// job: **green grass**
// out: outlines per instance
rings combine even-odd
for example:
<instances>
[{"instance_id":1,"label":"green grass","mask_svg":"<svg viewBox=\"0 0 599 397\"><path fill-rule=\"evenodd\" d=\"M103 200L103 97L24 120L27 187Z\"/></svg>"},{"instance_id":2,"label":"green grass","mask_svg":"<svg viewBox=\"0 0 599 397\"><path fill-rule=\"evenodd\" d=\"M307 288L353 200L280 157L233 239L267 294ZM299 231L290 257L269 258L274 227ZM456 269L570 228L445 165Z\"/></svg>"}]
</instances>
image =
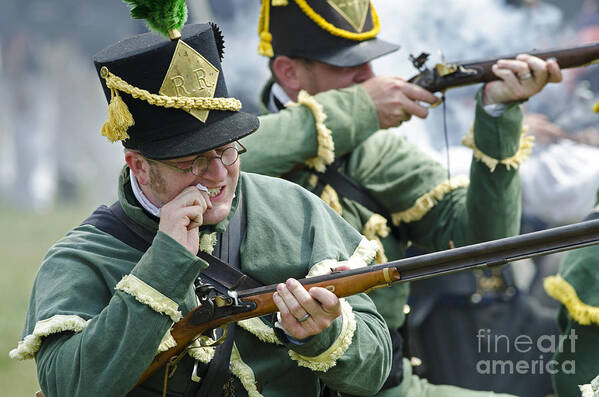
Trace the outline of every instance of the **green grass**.
<instances>
[{"instance_id":1,"label":"green grass","mask_svg":"<svg viewBox=\"0 0 599 397\"><path fill-rule=\"evenodd\" d=\"M0 312L2 316L0 323L0 383L3 396L32 396L39 388L36 376L35 364L32 360L16 361L9 359L8 352L15 347L21 336L31 288L42 258L50 246L70 229L77 225L91 213L93 207L59 208L42 215L22 210L13 210L0 205L0 261L3 270L0 279L0 289L2 296L0 303Z\"/></svg>"}]
</instances>

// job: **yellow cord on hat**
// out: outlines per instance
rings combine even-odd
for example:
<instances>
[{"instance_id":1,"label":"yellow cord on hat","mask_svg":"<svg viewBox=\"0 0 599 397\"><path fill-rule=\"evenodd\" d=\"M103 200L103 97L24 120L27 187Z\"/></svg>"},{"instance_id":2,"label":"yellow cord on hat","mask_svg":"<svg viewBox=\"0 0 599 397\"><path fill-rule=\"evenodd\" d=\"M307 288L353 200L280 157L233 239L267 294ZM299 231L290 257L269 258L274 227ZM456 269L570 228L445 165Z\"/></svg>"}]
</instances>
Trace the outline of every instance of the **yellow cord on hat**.
<instances>
[{"instance_id":1,"label":"yellow cord on hat","mask_svg":"<svg viewBox=\"0 0 599 397\"><path fill-rule=\"evenodd\" d=\"M119 77L113 74L104 65L101 69L101 77L106 80L106 85L111 91L111 100L108 108L109 118L104 124L102 128L102 134L112 141L124 140L128 139L127 129L134 124L134 120L127 106L122 100L117 91L125 92L135 98L143 100L152 105L168 108L185 109L199 109L229 111L239 111L242 106L241 102L235 98L186 97L182 96L178 96L174 97L150 93L149 91L135 87L126 82Z\"/></svg>"},{"instance_id":2,"label":"yellow cord on hat","mask_svg":"<svg viewBox=\"0 0 599 397\"><path fill-rule=\"evenodd\" d=\"M310 7L305 0L294 0L301 10L314 22L321 28L332 35L344 38L349 40L360 41L368 40L374 38L380 31L380 20L371 2L371 11L373 23L373 27L370 31L357 33L342 29L335 26L327 21ZM274 56L272 45L272 36L269 30L270 10L271 0L262 0L262 4L258 24L258 31L260 39L258 50L258 54L271 58ZM288 0L272 0L272 6L288 6Z\"/></svg>"},{"instance_id":3,"label":"yellow cord on hat","mask_svg":"<svg viewBox=\"0 0 599 397\"><path fill-rule=\"evenodd\" d=\"M599 100L594 106L593 108L594 112L599 113Z\"/></svg>"},{"instance_id":4,"label":"yellow cord on hat","mask_svg":"<svg viewBox=\"0 0 599 397\"><path fill-rule=\"evenodd\" d=\"M271 58L274 56L272 45L272 36L269 31L270 11L270 0L262 0L262 3L259 18L258 27L258 31L260 39L258 50L258 54ZM273 6L274 4L276 0L273 0Z\"/></svg>"},{"instance_id":5,"label":"yellow cord on hat","mask_svg":"<svg viewBox=\"0 0 599 397\"><path fill-rule=\"evenodd\" d=\"M374 38L380 31L380 21L371 2L371 11L373 23L373 27L370 31L357 33L348 31L337 27L327 21L313 10L307 3L306 0L295 0L295 1L302 11L314 22L321 28L326 31L335 36L338 36L349 40L360 41L368 40Z\"/></svg>"}]
</instances>

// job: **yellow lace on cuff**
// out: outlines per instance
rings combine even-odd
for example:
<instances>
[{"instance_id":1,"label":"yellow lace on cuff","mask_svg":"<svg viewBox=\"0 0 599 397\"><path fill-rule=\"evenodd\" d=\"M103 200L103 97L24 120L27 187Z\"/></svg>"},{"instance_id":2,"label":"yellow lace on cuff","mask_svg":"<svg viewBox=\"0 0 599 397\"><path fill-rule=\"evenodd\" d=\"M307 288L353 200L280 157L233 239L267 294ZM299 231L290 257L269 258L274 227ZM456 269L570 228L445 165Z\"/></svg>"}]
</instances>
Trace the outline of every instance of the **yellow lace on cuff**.
<instances>
[{"instance_id":1,"label":"yellow lace on cuff","mask_svg":"<svg viewBox=\"0 0 599 397\"><path fill-rule=\"evenodd\" d=\"M327 117L323 110L323 107L311 96L306 91L301 90L298 95L297 102L288 104L285 106L293 106L304 105L312 112L315 122L317 134L317 139L318 145L317 156L306 161L306 165L320 172L324 172L326 170L326 166L332 163L335 157L334 152L334 144L331 131L325 124L324 121Z\"/></svg>"},{"instance_id":2,"label":"yellow lace on cuff","mask_svg":"<svg viewBox=\"0 0 599 397\"><path fill-rule=\"evenodd\" d=\"M385 254L383 245L382 244L381 238L386 238L389 234L391 229L387 225L387 220L381 215L374 213L364 225L362 233L367 239L372 240L377 242L378 246L376 257L377 263L384 263L388 260Z\"/></svg>"},{"instance_id":3,"label":"yellow lace on cuff","mask_svg":"<svg viewBox=\"0 0 599 397\"><path fill-rule=\"evenodd\" d=\"M243 386L247 392L249 397L263 397L258 391L256 385L256 379L254 374L252 370L242 359L236 345L234 344L231 354L231 358L230 362L231 366L231 371L241 382Z\"/></svg>"},{"instance_id":4,"label":"yellow lace on cuff","mask_svg":"<svg viewBox=\"0 0 599 397\"><path fill-rule=\"evenodd\" d=\"M289 355L292 360L297 361L298 366L303 366L315 371L325 372L336 365L337 360L344 354L351 344L356 327L356 320L350 304L344 299L340 299L342 314L342 319L343 323L341 332L333 344L324 352L316 356L312 357L300 355L294 351L290 350Z\"/></svg>"},{"instance_id":5,"label":"yellow lace on cuff","mask_svg":"<svg viewBox=\"0 0 599 397\"><path fill-rule=\"evenodd\" d=\"M33 333L26 336L23 340L19 342L17 347L9 352L9 358L19 360L33 359L35 354L40 348L43 338L49 335L67 331L76 332L80 332L86 328L89 322L78 316L74 315L55 315L47 319L39 321L35 325Z\"/></svg>"},{"instance_id":6,"label":"yellow lace on cuff","mask_svg":"<svg viewBox=\"0 0 599 397\"><path fill-rule=\"evenodd\" d=\"M328 274L330 274L331 270L341 265L346 265L350 267L350 269L355 269L367 266L368 264L372 262L376 255L379 247L377 242L369 240L363 237L355 251L347 261L340 261L333 259L326 259L319 262L312 266L306 276L308 278Z\"/></svg>"},{"instance_id":7,"label":"yellow lace on cuff","mask_svg":"<svg viewBox=\"0 0 599 397\"><path fill-rule=\"evenodd\" d=\"M469 179L464 176L460 176L442 183L416 200L413 206L406 210L392 214L392 220L394 225L397 226L402 222L407 223L420 220L447 194L456 189L463 187L467 187L469 184Z\"/></svg>"},{"instance_id":8,"label":"yellow lace on cuff","mask_svg":"<svg viewBox=\"0 0 599 397\"><path fill-rule=\"evenodd\" d=\"M473 126L467 135L462 138L462 144L467 147L473 149L473 154L476 159L483 162L493 173L498 164L504 164L508 170L512 169L517 170L522 163L528 159L532 151L534 144L534 136L527 136L525 135L529 127L524 126L522 130L520 141L520 145L517 151L513 156L500 160L495 159L489 156L476 147L474 137Z\"/></svg>"},{"instance_id":9,"label":"yellow lace on cuff","mask_svg":"<svg viewBox=\"0 0 599 397\"><path fill-rule=\"evenodd\" d=\"M582 325L590 325L592 324L599 325L599 307L590 306L582 302L579 298L574 288L565 280L559 275L551 276L544 279L544 288L547 293L555 299L562 303L566 308L570 316L578 323Z\"/></svg>"},{"instance_id":10,"label":"yellow lace on cuff","mask_svg":"<svg viewBox=\"0 0 599 397\"><path fill-rule=\"evenodd\" d=\"M115 289L123 291L132 296L141 303L145 304L157 312L169 316L173 322L177 322L181 319L182 314L178 309L178 304L155 289L133 275L129 274L124 276L115 287Z\"/></svg>"}]
</instances>

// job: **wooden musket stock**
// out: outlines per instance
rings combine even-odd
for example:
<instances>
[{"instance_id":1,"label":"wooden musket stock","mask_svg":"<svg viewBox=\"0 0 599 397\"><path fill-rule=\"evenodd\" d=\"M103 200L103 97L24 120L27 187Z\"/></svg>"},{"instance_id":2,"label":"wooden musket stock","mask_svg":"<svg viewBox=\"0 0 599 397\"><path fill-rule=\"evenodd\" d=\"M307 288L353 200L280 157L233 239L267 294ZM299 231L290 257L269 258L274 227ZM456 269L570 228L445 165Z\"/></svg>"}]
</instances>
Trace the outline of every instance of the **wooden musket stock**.
<instances>
[{"instance_id":1,"label":"wooden musket stock","mask_svg":"<svg viewBox=\"0 0 599 397\"><path fill-rule=\"evenodd\" d=\"M317 286L327 288L340 298L388 286L394 283L417 280L471 269L491 267L505 264L512 261L599 244L599 219L551 229L452 249L386 263L299 280L307 290ZM171 333L178 345L157 355L154 360L138 381L137 386L184 349L195 339L206 332L233 322L269 314L278 311L272 297L276 289L276 285L238 291L237 302L248 306L244 309L230 315L221 316L215 311L213 317L200 323L196 314L207 308L198 306L173 326Z\"/></svg>"},{"instance_id":2,"label":"wooden musket stock","mask_svg":"<svg viewBox=\"0 0 599 397\"><path fill-rule=\"evenodd\" d=\"M499 59L516 59L517 53L497 58L463 62L437 64L433 69L425 69L419 74L410 78L409 82L416 84L432 92L440 92L451 88L498 80L491 68ZM532 51L527 53L545 60L553 57L562 69L585 66L599 62L599 41L573 47L568 47L539 51Z\"/></svg>"}]
</instances>

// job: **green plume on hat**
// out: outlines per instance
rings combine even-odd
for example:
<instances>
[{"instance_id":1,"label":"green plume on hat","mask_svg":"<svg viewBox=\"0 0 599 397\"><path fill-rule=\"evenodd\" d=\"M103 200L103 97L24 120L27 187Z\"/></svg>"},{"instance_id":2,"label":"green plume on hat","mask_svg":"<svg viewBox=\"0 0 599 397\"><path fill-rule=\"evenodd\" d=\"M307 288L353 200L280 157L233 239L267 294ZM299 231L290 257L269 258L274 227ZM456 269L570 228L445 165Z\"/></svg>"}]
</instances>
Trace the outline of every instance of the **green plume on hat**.
<instances>
[{"instance_id":1,"label":"green plume on hat","mask_svg":"<svg viewBox=\"0 0 599 397\"><path fill-rule=\"evenodd\" d=\"M184 0L122 0L126 3L133 6L130 13L132 18L137 19L144 19L149 28L165 36L170 37L170 32L181 29L187 19L187 8Z\"/></svg>"}]
</instances>

